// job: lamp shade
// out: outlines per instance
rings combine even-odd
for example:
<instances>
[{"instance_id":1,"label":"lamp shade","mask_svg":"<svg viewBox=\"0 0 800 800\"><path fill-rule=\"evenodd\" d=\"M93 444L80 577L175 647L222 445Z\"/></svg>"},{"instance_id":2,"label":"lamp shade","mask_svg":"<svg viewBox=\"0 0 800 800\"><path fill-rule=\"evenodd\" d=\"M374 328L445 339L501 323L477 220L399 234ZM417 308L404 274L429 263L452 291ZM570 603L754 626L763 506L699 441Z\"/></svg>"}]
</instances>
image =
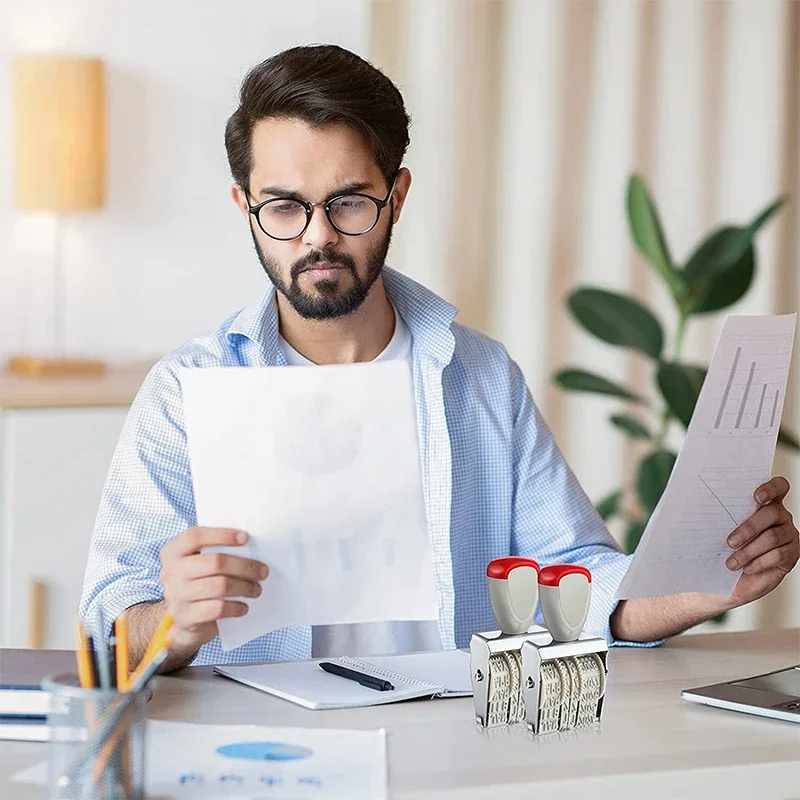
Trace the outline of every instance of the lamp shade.
<instances>
[{"instance_id":1,"label":"lamp shade","mask_svg":"<svg viewBox=\"0 0 800 800\"><path fill-rule=\"evenodd\" d=\"M27 210L62 212L82 211L102 206L104 201L106 148L104 66L102 60L94 58L38 56L18 56L14 62L15 189L17 207Z\"/></svg>"}]
</instances>

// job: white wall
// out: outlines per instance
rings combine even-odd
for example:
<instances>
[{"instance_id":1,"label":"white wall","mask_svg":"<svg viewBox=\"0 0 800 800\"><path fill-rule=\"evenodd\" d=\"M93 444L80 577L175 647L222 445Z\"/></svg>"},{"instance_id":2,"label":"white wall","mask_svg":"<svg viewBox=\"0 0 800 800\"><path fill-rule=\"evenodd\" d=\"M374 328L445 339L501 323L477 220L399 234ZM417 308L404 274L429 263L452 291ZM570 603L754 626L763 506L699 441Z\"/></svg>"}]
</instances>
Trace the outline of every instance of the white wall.
<instances>
[{"instance_id":1,"label":"white wall","mask_svg":"<svg viewBox=\"0 0 800 800\"><path fill-rule=\"evenodd\" d=\"M66 318L68 353L96 353L117 360L155 356L208 329L261 294L266 279L252 251L251 240L228 195L230 181L223 141L225 120L235 107L239 83L249 67L289 45L331 41L362 53L366 51L369 13L367 0L229 0L225 2L199 0L1 0L0 5L0 358L21 348L40 349L51 342L50 281L53 223L48 216L19 213L12 205L11 60L14 53L51 51L100 56L107 62L109 117L108 203L104 209L74 217L67 222L65 252L68 283Z\"/></svg>"}]
</instances>

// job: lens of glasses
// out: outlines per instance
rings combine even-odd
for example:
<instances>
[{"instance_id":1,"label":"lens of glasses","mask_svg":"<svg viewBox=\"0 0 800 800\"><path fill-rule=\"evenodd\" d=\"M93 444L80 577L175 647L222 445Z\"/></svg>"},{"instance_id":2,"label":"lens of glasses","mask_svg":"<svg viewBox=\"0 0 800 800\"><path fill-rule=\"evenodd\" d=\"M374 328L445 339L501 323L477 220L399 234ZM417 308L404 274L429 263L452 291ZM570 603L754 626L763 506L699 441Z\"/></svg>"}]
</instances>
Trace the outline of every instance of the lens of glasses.
<instances>
[{"instance_id":1,"label":"lens of glasses","mask_svg":"<svg viewBox=\"0 0 800 800\"><path fill-rule=\"evenodd\" d=\"M268 235L278 239L291 239L301 235L306 225L306 208L296 200L277 198L263 205L259 212L259 224ZM372 200L360 195L349 195L337 198L329 205L329 215L334 226L342 233L356 235L367 232L376 224L380 210Z\"/></svg>"},{"instance_id":2,"label":"lens of glasses","mask_svg":"<svg viewBox=\"0 0 800 800\"><path fill-rule=\"evenodd\" d=\"M374 226L377 220L379 211L378 207L372 200L360 195L349 195L335 199L328 209L333 223L342 233L354 235L364 233Z\"/></svg>"},{"instance_id":3,"label":"lens of glasses","mask_svg":"<svg viewBox=\"0 0 800 800\"><path fill-rule=\"evenodd\" d=\"M306 209L302 204L294 200L278 198L270 201L263 205L258 213L258 221L262 228L268 235L280 239L292 239L301 234L306 224Z\"/></svg>"}]
</instances>

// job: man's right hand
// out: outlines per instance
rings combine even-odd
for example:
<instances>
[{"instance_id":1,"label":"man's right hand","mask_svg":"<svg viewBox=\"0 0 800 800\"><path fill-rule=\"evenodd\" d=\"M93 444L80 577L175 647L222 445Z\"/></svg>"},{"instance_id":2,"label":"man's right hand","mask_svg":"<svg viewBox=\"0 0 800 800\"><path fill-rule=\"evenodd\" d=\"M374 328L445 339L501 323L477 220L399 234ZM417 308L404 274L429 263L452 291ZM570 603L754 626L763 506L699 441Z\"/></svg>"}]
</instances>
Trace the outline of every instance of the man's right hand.
<instances>
[{"instance_id":1,"label":"man's right hand","mask_svg":"<svg viewBox=\"0 0 800 800\"><path fill-rule=\"evenodd\" d=\"M233 529L194 527L183 532L168 542L160 551L161 567L160 579L163 587L166 610L174 616L171 651L177 657L191 658L200 646L212 640L218 633L217 621L221 619L246 615L248 609L247 603L225 599L229 597L259 597L262 591L260 583L268 576L268 566L262 562L247 558L223 553L202 553L201 548L243 545L249 540L245 532Z\"/></svg>"}]
</instances>

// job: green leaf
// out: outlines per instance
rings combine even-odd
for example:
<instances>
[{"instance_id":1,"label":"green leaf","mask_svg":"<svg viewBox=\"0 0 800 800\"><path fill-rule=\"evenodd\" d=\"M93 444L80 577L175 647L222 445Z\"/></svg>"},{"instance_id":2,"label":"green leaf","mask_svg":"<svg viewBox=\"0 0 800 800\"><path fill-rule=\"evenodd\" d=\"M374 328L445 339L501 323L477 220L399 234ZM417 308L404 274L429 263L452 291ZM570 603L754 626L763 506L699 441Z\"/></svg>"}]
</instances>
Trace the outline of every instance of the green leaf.
<instances>
[{"instance_id":1,"label":"green leaf","mask_svg":"<svg viewBox=\"0 0 800 800\"><path fill-rule=\"evenodd\" d=\"M743 258L757 232L766 222L784 203L784 198L779 198L768 206L746 227L734 226L721 228L705 240L690 258L685 267L684 274L690 284L705 278L718 275L730 269Z\"/></svg>"},{"instance_id":2,"label":"green leaf","mask_svg":"<svg viewBox=\"0 0 800 800\"><path fill-rule=\"evenodd\" d=\"M689 423L701 389L707 370L701 367L676 363L662 363L659 367L657 374L657 383L671 413L687 427Z\"/></svg>"},{"instance_id":3,"label":"green leaf","mask_svg":"<svg viewBox=\"0 0 800 800\"><path fill-rule=\"evenodd\" d=\"M626 532L624 539L623 546L626 553L630 554L634 552L642 536L646 526L646 522L640 521L635 521L630 524Z\"/></svg>"},{"instance_id":4,"label":"green leaf","mask_svg":"<svg viewBox=\"0 0 800 800\"><path fill-rule=\"evenodd\" d=\"M634 175L629 179L627 191L627 211L630 232L635 244L641 253L654 268L670 289L673 295L677 298L685 291L686 285L681 273L674 267L657 210L644 181L639 175Z\"/></svg>"},{"instance_id":5,"label":"green leaf","mask_svg":"<svg viewBox=\"0 0 800 800\"><path fill-rule=\"evenodd\" d=\"M622 494L620 490L617 490L604 498L596 504L596 509L603 520L608 520L616 514Z\"/></svg>"},{"instance_id":6,"label":"green leaf","mask_svg":"<svg viewBox=\"0 0 800 800\"><path fill-rule=\"evenodd\" d=\"M704 241L690 258L683 272L689 287L687 293L680 303L685 313L706 313L726 308L739 300L748 290L754 278L756 266L755 251L750 243L733 263L728 263L728 254L738 248L743 228L725 227L717 230Z\"/></svg>"},{"instance_id":7,"label":"green leaf","mask_svg":"<svg viewBox=\"0 0 800 800\"><path fill-rule=\"evenodd\" d=\"M782 444L796 452L800 452L800 442L795 434L791 431L782 426L779 430L778 439L778 443Z\"/></svg>"},{"instance_id":8,"label":"green leaf","mask_svg":"<svg viewBox=\"0 0 800 800\"><path fill-rule=\"evenodd\" d=\"M568 391L587 392L613 396L630 401L647 404L645 399L602 377L584 370L571 368L562 370L555 375L554 379L559 386Z\"/></svg>"},{"instance_id":9,"label":"green leaf","mask_svg":"<svg viewBox=\"0 0 800 800\"><path fill-rule=\"evenodd\" d=\"M609 343L638 350L656 359L660 357L663 346L663 330L658 320L644 305L624 295L593 288L582 288L573 292L568 299L568 305L574 317L585 329L598 338Z\"/></svg>"},{"instance_id":10,"label":"green leaf","mask_svg":"<svg viewBox=\"0 0 800 800\"><path fill-rule=\"evenodd\" d=\"M665 488L677 457L675 453L665 450L659 450L652 453L640 463L637 484L638 495L645 508L651 513L655 508Z\"/></svg>"},{"instance_id":11,"label":"green leaf","mask_svg":"<svg viewBox=\"0 0 800 800\"><path fill-rule=\"evenodd\" d=\"M652 436L649 430L644 424L634 417L626 414L617 414L610 417L611 423L625 432L633 439L640 439L651 440Z\"/></svg>"}]
</instances>

